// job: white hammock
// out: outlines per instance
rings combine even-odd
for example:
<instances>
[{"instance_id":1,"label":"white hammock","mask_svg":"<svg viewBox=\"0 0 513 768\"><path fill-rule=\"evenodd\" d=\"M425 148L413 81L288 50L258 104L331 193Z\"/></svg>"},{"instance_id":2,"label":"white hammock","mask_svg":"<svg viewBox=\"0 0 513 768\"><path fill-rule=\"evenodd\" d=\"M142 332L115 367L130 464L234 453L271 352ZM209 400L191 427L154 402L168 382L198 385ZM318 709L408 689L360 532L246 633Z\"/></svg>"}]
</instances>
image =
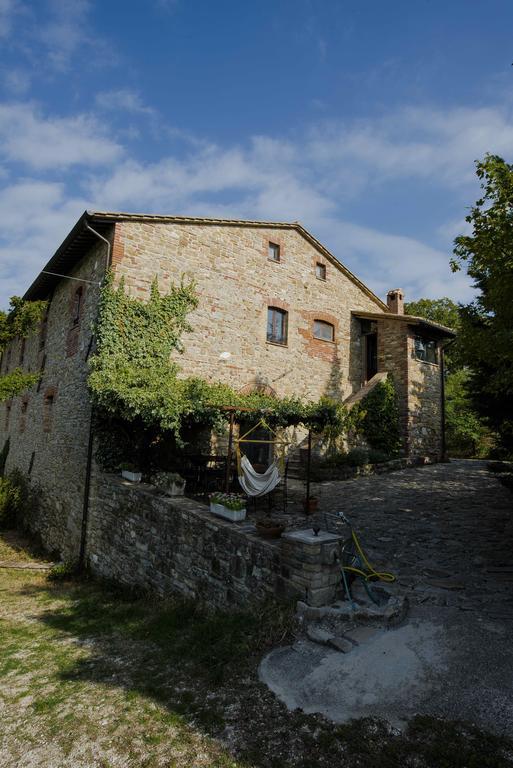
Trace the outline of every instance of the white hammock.
<instances>
[{"instance_id":1,"label":"white hammock","mask_svg":"<svg viewBox=\"0 0 513 768\"><path fill-rule=\"evenodd\" d=\"M239 483L249 497L259 497L271 492L277 486L281 480L275 460L264 473L257 473L246 456L242 456L240 463Z\"/></svg>"}]
</instances>

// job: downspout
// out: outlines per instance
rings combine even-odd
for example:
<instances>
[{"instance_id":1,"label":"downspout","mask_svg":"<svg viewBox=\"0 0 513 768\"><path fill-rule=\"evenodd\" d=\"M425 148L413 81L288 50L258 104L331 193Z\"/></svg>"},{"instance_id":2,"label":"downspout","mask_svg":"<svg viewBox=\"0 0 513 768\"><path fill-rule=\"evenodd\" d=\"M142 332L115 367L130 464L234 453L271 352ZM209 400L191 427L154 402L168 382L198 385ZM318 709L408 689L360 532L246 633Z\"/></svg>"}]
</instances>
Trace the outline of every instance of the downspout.
<instances>
[{"instance_id":1,"label":"downspout","mask_svg":"<svg viewBox=\"0 0 513 768\"><path fill-rule=\"evenodd\" d=\"M78 566L79 570L85 569L87 537L89 514L91 477L94 437L94 431L93 427L94 417L94 407L91 403L91 410L89 424L89 433L86 464L86 473L85 478L81 530L81 535ZM94 229L86 222L85 227L94 235L106 244L107 248L104 276L105 280L111 261L111 246L110 241ZM92 336L89 347L89 351L92 347L94 336Z\"/></svg>"},{"instance_id":2,"label":"downspout","mask_svg":"<svg viewBox=\"0 0 513 768\"><path fill-rule=\"evenodd\" d=\"M441 386L441 462L449 462L447 454L446 441L446 418L445 395L445 348L454 343L455 339L451 339L445 346L442 343L440 350L440 364Z\"/></svg>"}]
</instances>

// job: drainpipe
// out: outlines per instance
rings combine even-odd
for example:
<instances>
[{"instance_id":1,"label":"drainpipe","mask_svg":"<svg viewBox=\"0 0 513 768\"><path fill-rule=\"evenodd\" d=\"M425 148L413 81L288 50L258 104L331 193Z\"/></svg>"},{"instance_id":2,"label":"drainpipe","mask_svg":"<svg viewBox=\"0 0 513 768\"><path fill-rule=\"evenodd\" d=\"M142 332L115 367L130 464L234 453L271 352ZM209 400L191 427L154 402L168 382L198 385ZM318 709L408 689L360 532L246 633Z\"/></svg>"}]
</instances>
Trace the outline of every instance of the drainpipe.
<instances>
[{"instance_id":1,"label":"drainpipe","mask_svg":"<svg viewBox=\"0 0 513 768\"><path fill-rule=\"evenodd\" d=\"M446 445L446 418L445 395L445 349L454 343L455 339L451 339L445 346L442 343L440 350L440 364L441 386L441 459L443 463L448 461Z\"/></svg>"},{"instance_id":2,"label":"drainpipe","mask_svg":"<svg viewBox=\"0 0 513 768\"><path fill-rule=\"evenodd\" d=\"M89 431L84 489L81 530L81 535L78 566L79 570L85 569L86 555L86 550L90 499L90 492L94 434L93 424L94 418L94 406L91 404L91 411L89 423ZM106 244L107 248L105 267L105 277L110 266L111 252L111 246L110 241L94 229L86 222L85 227L95 236ZM94 335L91 339L90 348L92 345Z\"/></svg>"}]
</instances>

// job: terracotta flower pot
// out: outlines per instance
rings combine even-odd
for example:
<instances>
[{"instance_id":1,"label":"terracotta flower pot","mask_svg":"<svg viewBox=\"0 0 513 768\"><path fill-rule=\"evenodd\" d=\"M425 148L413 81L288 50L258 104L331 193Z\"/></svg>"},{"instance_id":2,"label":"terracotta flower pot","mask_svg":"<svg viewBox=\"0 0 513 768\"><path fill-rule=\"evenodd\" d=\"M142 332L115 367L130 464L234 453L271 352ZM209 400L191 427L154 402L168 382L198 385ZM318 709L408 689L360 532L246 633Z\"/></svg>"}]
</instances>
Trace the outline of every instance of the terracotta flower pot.
<instances>
[{"instance_id":1,"label":"terracotta flower pot","mask_svg":"<svg viewBox=\"0 0 513 768\"><path fill-rule=\"evenodd\" d=\"M305 499L303 504L304 508L306 514L313 514L317 511L318 507L318 497L310 497L309 499Z\"/></svg>"},{"instance_id":2,"label":"terracotta flower pot","mask_svg":"<svg viewBox=\"0 0 513 768\"><path fill-rule=\"evenodd\" d=\"M278 522L271 519L272 520L256 521L256 528L258 533L263 536L269 538L277 538L281 536L287 525Z\"/></svg>"}]
</instances>

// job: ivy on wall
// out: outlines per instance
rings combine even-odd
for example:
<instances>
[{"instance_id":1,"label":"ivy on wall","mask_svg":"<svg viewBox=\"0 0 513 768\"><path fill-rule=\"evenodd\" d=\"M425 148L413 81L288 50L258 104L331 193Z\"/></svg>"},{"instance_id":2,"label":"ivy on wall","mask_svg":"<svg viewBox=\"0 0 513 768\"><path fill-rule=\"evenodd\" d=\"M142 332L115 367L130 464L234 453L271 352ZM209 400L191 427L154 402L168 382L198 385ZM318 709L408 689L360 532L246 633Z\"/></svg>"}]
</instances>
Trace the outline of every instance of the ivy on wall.
<instances>
[{"instance_id":1,"label":"ivy on wall","mask_svg":"<svg viewBox=\"0 0 513 768\"><path fill-rule=\"evenodd\" d=\"M400 431L397 392L392 377L388 376L384 381L378 383L372 390L355 408L359 413L358 430L371 448L382 452L388 456L396 456L400 451L402 445Z\"/></svg>"},{"instance_id":2,"label":"ivy on wall","mask_svg":"<svg viewBox=\"0 0 513 768\"><path fill-rule=\"evenodd\" d=\"M105 419L126 421L152 431L159 430L172 433L179 443L183 429L195 424L216 427L226 418L219 406L254 409L254 413L236 412L238 418L257 420L263 416L271 427L301 424L319 431L329 425L335 428L345 423L348 415L344 405L324 397L317 403L306 403L294 397L278 398L261 393L242 394L221 383L211 383L196 377L179 377L180 369L172 354L183 351L182 335L192 329L188 317L198 303L194 283L182 281L180 285L171 287L166 295L161 294L156 279L152 285L149 300L145 302L126 293L123 281L116 288L113 284L113 276L109 275L101 291L97 331L97 349L91 360L89 383L94 403Z\"/></svg>"},{"instance_id":3,"label":"ivy on wall","mask_svg":"<svg viewBox=\"0 0 513 768\"><path fill-rule=\"evenodd\" d=\"M12 297L10 301L10 309L6 312L0 309L0 353L3 353L12 341L17 338L27 338L41 321L47 308L47 302L42 301L28 302L19 297ZM40 379L40 373L28 373L19 367L0 376L0 402L14 397L35 384Z\"/></svg>"}]
</instances>

